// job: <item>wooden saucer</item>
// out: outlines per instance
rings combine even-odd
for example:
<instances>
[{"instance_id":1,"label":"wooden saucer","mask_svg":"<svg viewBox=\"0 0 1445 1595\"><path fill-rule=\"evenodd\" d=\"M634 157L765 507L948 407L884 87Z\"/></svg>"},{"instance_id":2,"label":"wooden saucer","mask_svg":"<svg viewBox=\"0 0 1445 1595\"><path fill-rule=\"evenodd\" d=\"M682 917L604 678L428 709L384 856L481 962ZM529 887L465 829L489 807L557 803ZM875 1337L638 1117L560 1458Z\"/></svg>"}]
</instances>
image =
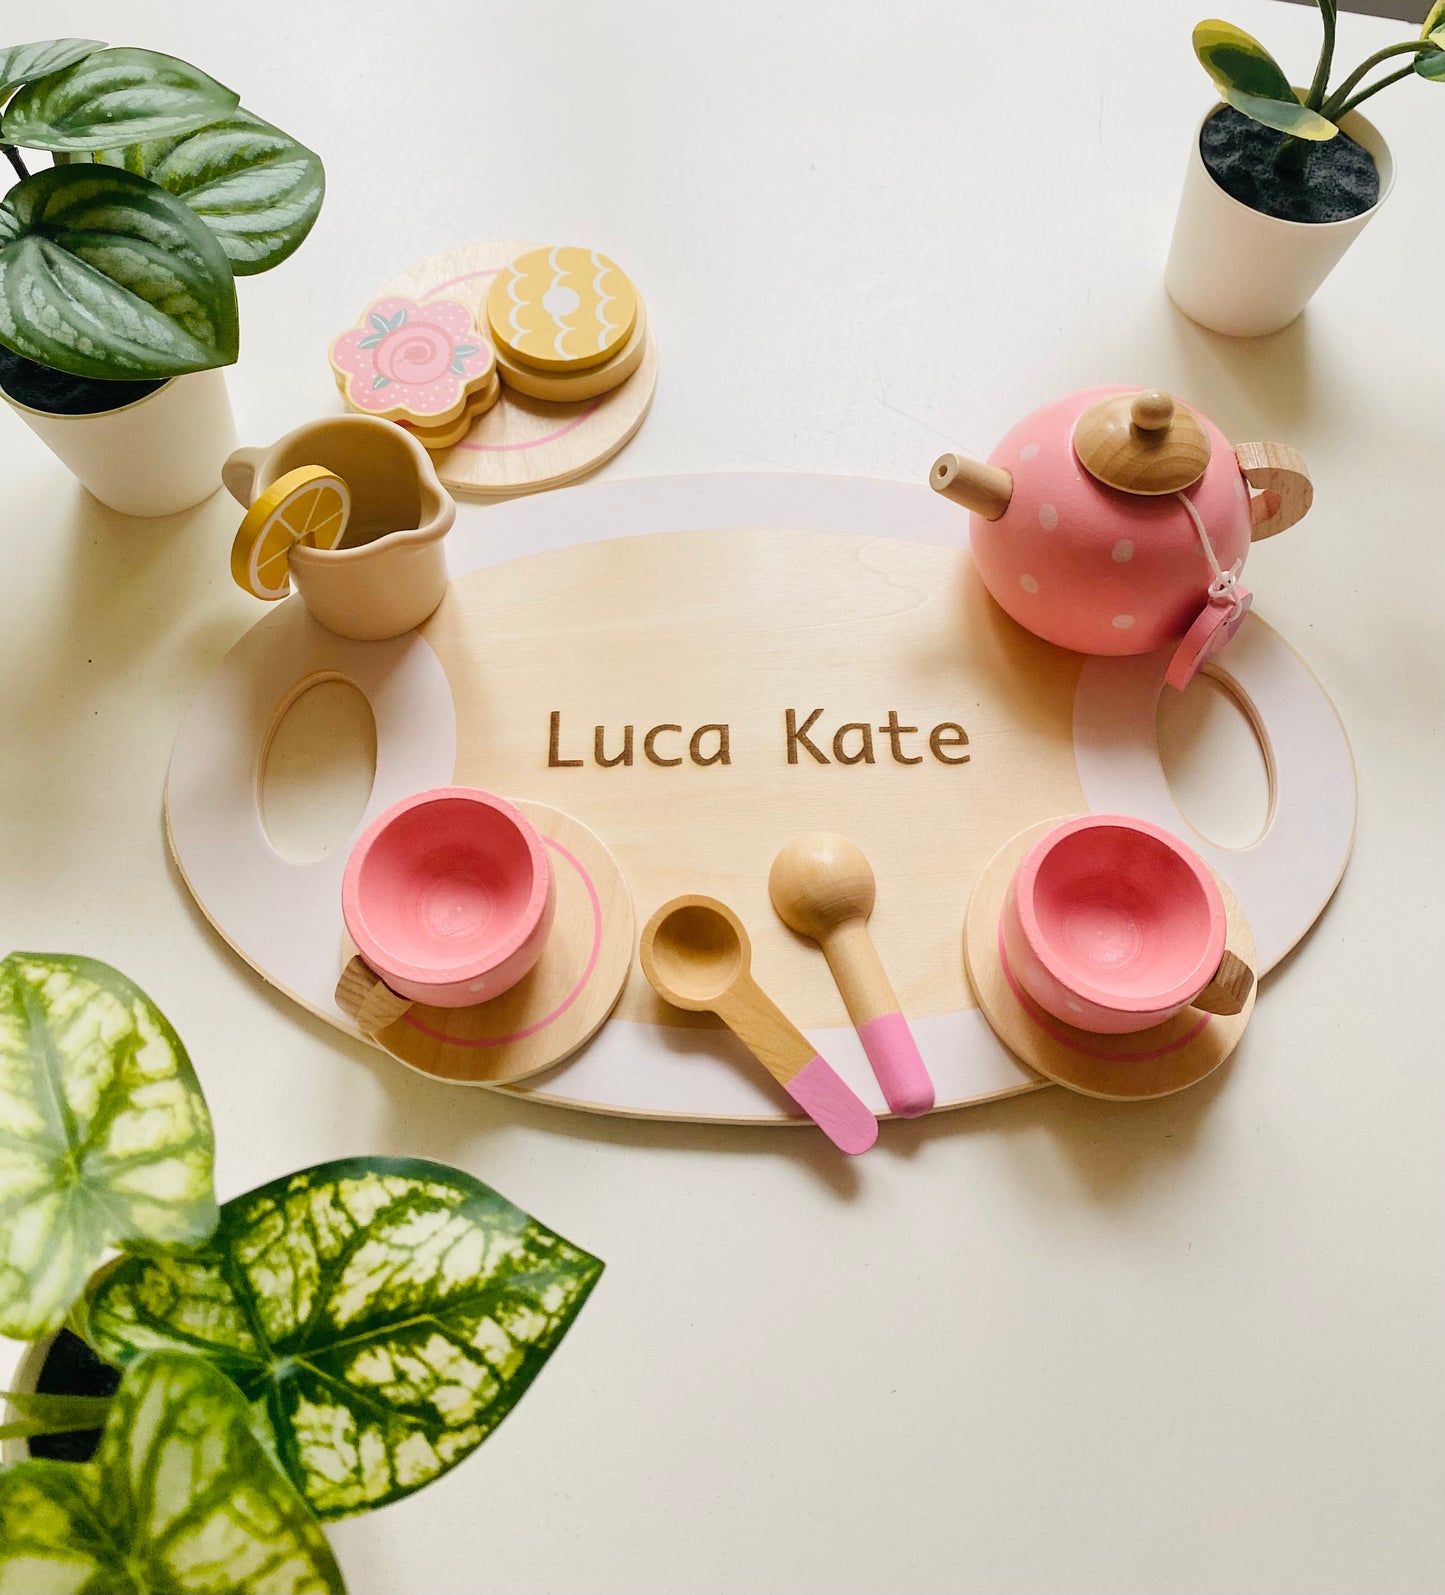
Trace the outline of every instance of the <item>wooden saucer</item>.
<instances>
[{"instance_id":1,"label":"wooden saucer","mask_svg":"<svg viewBox=\"0 0 1445 1595\"><path fill-rule=\"evenodd\" d=\"M1005 965L998 933L1003 900L1021 859L1035 842L1061 821L1053 818L1019 833L993 856L976 883L967 912L964 935L966 968L978 1005L993 1030L1018 1059L1052 1081L1087 1095L1116 1100L1143 1100L1171 1094L1203 1080L1231 1054L1245 1031L1255 1000L1254 989L1238 1016L1212 1016L1189 1007L1163 1024L1131 1034L1101 1035L1064 1024L1037 1006L1015 981ZM1227 884L1215 873L1228 916L1228 944L1254 969L1256 962L1254 944L1241 908Z\"/></svg>"},{"instance_id":2,"label":"wooden saucer","mask_svg":"<svg viewBox=\"0 0 1445 1595\"><path fill-rule=\"evenodd\" d=\"M400 1061L431 1077L461 1084L500 1085L525 1079L557 1064L590 1040L614 1008L630 970L635 942L633 906L626 881L613 855L592 831L567 814L541 803L514 799L546 841L556 880L556 906L553 926L538 964L515 988L484 1004L463 1009L412 1005L379 1033L362 1036ZM341 964L344 970L358 950L348 936L343 936Z\"/></svg>"}]
</instances>

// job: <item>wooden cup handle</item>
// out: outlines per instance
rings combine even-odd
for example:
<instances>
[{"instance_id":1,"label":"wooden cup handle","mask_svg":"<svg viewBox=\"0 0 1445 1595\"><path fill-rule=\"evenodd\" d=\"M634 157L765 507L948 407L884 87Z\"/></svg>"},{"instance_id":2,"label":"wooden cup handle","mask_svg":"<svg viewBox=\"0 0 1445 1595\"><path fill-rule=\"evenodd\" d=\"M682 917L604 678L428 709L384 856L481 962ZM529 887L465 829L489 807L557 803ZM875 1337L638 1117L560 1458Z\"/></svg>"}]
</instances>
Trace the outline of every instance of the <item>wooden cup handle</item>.
<instances>
[{"instance_id":1,"label":"wooden cup handle","mask_svg":"<svg viewBox=\"0 0 1445 1595\"><path fill-rule=\"evenodd\" d=\"M1192 1006L1213 1015L1230 1016L1239 1014L1247 1003L1253 989L1255 977L1250 965L1231 951L1226 950L1212 980L1194 999Z\"/></svg>"},{"instance_id":2,"label":"wooden cup handle","mask_svg":"<svg viewBox=\"0 0 1445 1595\"><path fill-rule=\"evenodd\" d=\"M1300 521L1312 506L1313 487L1304 458L1288 445L1270 442L1240 444L1235 451L1240 470L1251 486L1261 490L1251 501L1251 541L1259 541L1277 534Z\"/></svg>"},{"instance_id":3,"label":"wooden cup handle","mask_svg":"<svg viewBox=\"0 0 1445 1595\"><path fill-rule=\"evenodd\" d=\"M337 1006L353 1020L365 1035L374 1036L386 1029L411 1008L412 1001L392 991L365 963L359 955L352 957L343 970L334 993Z\"/></svg>"}]
</instances>

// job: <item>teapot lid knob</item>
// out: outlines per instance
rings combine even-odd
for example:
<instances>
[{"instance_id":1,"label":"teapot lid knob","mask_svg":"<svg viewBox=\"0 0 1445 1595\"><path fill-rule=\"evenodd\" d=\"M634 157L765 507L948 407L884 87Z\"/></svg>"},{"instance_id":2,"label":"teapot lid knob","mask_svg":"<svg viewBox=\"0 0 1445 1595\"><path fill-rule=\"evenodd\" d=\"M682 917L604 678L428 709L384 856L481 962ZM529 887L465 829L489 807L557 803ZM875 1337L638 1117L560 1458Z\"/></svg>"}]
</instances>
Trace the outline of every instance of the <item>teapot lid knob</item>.
<instances>
[{"instance_id":1,"label":"teapot lid knob","mask_svg":"<svg viewBox=\"0 0 1445 1595\"><path fill-rule=\"evenodd\" d=\"M1180 491L1197 481L1208 465L1211 453L1210 438L1194 412L1158 388L1113 395L1096 403L1079 418L1073 433L1074 450L1085 470L1109 487L1140 495L1160 495Z\"/></svg>"},{"instance_id":2,"label":"teapot lid knob","mask_svg":"<svg viewBox=\"0 0 1445 1595\"><path fill-rule=\"evenodd\" d=\"M1130 413L1132 425L1143 431L1150 432L1165 430L1170 426L1176 411L1173 397L1162 389L1148 389L1140 392L1131 400Z\"/></svg>"}]
</instances>

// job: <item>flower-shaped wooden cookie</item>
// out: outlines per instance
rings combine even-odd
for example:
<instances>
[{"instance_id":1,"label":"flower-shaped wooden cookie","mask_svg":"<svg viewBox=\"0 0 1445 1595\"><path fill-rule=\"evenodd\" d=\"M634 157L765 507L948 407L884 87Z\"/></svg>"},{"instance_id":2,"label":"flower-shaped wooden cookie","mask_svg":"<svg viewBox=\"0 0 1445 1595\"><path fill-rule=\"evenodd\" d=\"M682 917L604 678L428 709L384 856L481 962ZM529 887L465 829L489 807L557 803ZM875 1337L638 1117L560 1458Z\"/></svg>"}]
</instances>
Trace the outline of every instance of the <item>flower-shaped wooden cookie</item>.
<instances>
[{"instance_id":1,"label":"flower-shaped wooden cookie","mask_svg":"<svg viewBox=\"0 0 1445 1595\"><path fill-rule=\"evenodd\" d=\"M441 298L418 302L401 296L386 296L369 304L359 325L341 334L330 346L329 357L345 402L354 410L393 420L434 427L461 415L472 392L486 388L495 374L495 360L489 341L478 332L469 309L458 301Z\"/></svg>"}]
</instances>

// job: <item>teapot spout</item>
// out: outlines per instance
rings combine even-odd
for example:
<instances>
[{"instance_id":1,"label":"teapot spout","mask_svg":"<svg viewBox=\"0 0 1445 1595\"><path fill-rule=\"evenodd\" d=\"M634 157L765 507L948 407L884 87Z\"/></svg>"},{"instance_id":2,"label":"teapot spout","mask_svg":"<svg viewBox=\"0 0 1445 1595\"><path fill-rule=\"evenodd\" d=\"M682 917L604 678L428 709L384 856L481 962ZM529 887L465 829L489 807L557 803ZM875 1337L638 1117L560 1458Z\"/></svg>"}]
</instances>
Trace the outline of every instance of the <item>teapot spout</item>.
<instances>
[{"instance_id":1,"label":"teapot spout","mask_svg":"<svg viewBox=\"0 0 1445 1595\"><path fill-rule=\"evenodd\" d=\"M998 520L1008 508L1013 489L1013 478L1008 471L964 455L945 453L936 460L930 472L929 481L934 490L991 522Z\"/></svg>"}]
</instances>

